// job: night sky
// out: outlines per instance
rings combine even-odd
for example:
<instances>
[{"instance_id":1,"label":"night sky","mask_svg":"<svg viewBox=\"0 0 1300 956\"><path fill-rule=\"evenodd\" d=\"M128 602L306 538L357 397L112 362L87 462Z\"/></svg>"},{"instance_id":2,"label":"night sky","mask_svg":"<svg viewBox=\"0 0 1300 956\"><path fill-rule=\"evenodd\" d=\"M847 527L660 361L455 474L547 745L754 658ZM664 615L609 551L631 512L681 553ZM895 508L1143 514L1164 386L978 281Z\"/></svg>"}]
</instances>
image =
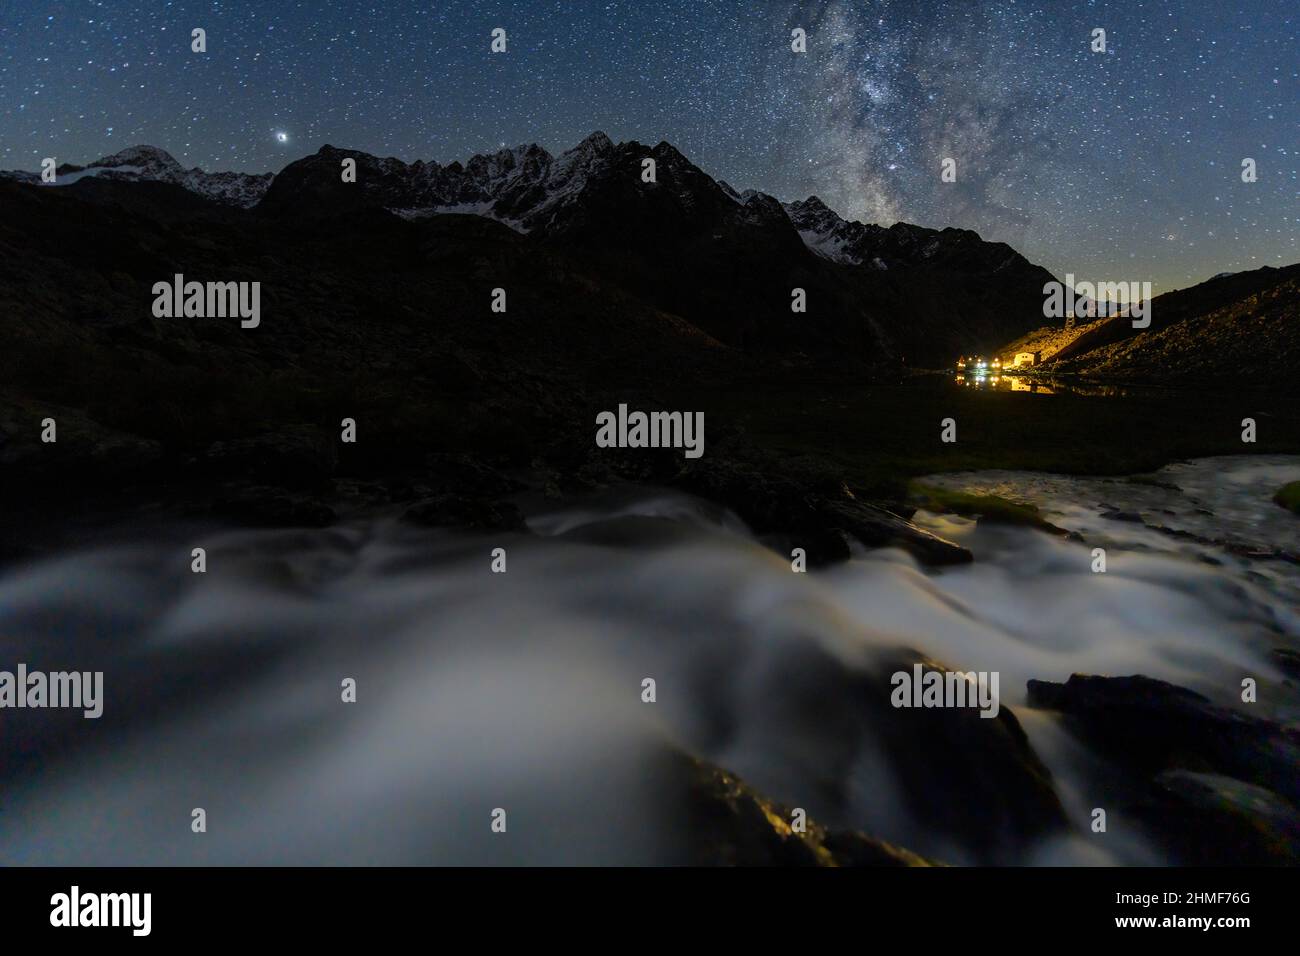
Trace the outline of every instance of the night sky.
<instances>
[{"instance_id":1,"label":"night sky","mask_svg":"<svg viewBox=\"0 0 1300 956\"><path fill-rule=\"evenodd\" d=\"M318 0L0 0L0 168L36 169L44 156L81 164L138 143L162 146L189 167L273 171L327 143L385 155L447 162L504 146L536 141L557 154L595 130L649 144L666 138L714 177L790 200L816 194L848 219L971 228L1014 246L1055 273L1090 280L1151 280L1159 292L1230 271L1300 262L1300 3L1295 0L997 0L852 0L793 3L776 0L580 0L331 2ZM509 52L489 54L490 32L505 27ZM791 53L790 30L807 29L808 53ZM207 55L190 52L190 30L207 30ZM958 183L940 182L941 159L957 159ZM1107 30L1108 53L1088 49L1094 27ZM1241 182L1242 158L1257 160L1258 182Z\"/></svg>"}]
</instances>

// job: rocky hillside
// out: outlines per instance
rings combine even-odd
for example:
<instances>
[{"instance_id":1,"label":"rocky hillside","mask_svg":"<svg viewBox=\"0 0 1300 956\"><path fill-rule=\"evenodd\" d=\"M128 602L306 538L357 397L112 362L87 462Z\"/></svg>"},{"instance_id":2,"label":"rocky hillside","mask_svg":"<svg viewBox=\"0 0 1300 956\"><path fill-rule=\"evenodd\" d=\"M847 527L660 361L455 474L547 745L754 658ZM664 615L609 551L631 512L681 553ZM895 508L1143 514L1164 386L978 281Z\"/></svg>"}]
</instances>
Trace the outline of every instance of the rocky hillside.
<instances>
[{"instance_id":1,"label":"rocky hillside","mask_svg":"<svg viewBox=\"0 0 1300 956\"><path fill-rule=\"evenodd\" d=\"M1300 363L1300 269L1292 269L1291 277L1265 287L1241 299L1208 312L1173 321L1154 331L1145 331L1057 362L1060 370L1118 382L1144 382L1188 386L1211 383L1277 391L1300 391L1296 376Z\"/></svg>"},{"instance_id":2,"label":"rocky hillside","mask_svg":"<svg viewBox=\"0 0 1300 956\"><path fill-rule=\"evenodd\" d=\"M1047 363L1057 358L1060 353L1084 337L1092 335L1116 320L1112 316L1078 324L1069 328L1059 325L1044 326L996 349L994 354L1000 358L1004 365L1012 364L1018 352L1039 352L1039 363Z\"/></svg>"},{"instance_id":3,"label":"rocky hillside","mask_svg":"<svg viewBox=\"0 0 1300 956\"><path fill-rule=\"evenodd\" d=\"M1193 287L1160 295L1151 302L1151 326L1145 330L1134 329L1129 318L1122 316L1099 319L1068 330L1058 325L1046 326L1001 347L997 353L1006 360L1019 351L1038 350L1051 371L1116 382L1177 386L1212 384L1262 390L1295 391L1297 386L1294 370L1300 366L1300 264L1279 269L1268 267L1242 273L1224 274Z\"/></svg>"}]
</instances>

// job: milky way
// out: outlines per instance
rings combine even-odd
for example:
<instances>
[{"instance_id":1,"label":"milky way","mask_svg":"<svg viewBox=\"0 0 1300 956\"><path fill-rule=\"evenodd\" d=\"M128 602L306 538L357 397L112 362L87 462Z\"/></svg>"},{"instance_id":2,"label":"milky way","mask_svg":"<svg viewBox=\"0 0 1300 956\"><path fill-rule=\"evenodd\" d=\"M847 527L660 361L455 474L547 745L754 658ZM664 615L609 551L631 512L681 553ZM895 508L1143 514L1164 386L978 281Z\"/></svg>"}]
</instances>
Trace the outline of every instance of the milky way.
<instances>
[{"instance_id":1,"label":"milky way","mask_svg":"<svg viewBox=\"0 0 1300 956\"><path fill-rule=\"evenodd\" d=\"M843 215L867 221L965 227L1010 244L1059 275L1154 282L1158 291L1232 271L1300 261L1300 5L1293 0L1123 0L1119 2L936 0L828 0L800 3L735 0L447 2L288 0L4 0L0 20L0 167L35 169L45 155L80 164L139 142L163 147L187 165L261 172L329 143L407 159L462 160L475 153L534 140L556 153L599 128L617 140L671 141L712 176L789 200L816 194ZM1241 182L1241 161L1249 156L1258 164L1258 182ZM491 30L506 29L507 52L490 54ZM207 31L207 53L191 52L191 29ZM791 30L807 30L807 53L791 52ZM939 181L944 158L956 160L957 182ZM1095 27L1107 30L1107 52L1090 49Z\"/></svg>"}]
</instances>

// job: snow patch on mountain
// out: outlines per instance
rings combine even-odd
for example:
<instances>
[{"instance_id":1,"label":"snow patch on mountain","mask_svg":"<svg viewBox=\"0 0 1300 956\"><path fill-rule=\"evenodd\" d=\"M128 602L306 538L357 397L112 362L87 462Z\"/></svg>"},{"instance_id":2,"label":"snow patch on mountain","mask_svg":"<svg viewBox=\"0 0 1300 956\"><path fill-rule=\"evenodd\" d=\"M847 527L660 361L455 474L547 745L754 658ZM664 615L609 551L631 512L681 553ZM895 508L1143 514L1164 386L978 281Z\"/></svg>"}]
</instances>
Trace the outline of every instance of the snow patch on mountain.
<instances>
[{"instance_id":1,"label":"snow patch on mountain","mask_svg":"<svg viewBox=\"0 0 1300 956\"><path fill-rule=\"evenodd\" d=\"M50 184L54 186L67 186L89 177L137 179L145 178L145 166L125 165L111 168L91 167L73 172L61 173L57 176L55 182Z\"/></svg>"},{"instance_id":2,"label":"snow patch on mountain","mask_svg":"<svg viewBox=\"0 0 1300 956\"><path fill-rule=\"evenodd\" d=\"M218 203L249 208L261 200L273 178L273 174L250 174L230 172L208 173L198 168L187 170L167 152L156 147L142 145L131 147L95 161L83 167L67 164L58 168L53 186L68 186L90 177L127 181L155 181L173 184ZM25 182L40 183L40 175L15 171L0 176Z\"/></svg>"},{"instance_id":3,"label":"snow patch on mountain","mask_svg":"<svg viewBox=\"0 0 1300 956\"><path fill-rule=\"evenodd\" d=\"M607 197L627 196L647 155L656 159L658 177L654 184L642 184L641 197L658 204L656 215L675 215L715 231L725 220L736 226L781 231L791 227L811 253L828 261L882 271L926 262L998 272L1024 262L1011 248L995 243L983 243L975 232L957 229L935 230L902 223L887 227L843 219L816 196L787 204L752 188L739 191L724 181L711 179L667 141L650 148L635 142L617 144L599 130L556 157L537 144L519 145L473 156L463 163L413 162L327 146L274 174L213 173L185 168L163 149L133 146L83 167L65 166L59 169L58 185L71 185L89 177L171 183L215 202L246 209L262 203L265 211L294 215L345 196L413 221L447 213L476 215L493 219L520 233L559 234L600 217L624 214L623 207L601 208ZM338 193L340 163L349 159L356 162L357 178L351 193ZM19 172L0 175L24 182L40 182L36 174Z\"/></svg>"},{"instance_id":4,"label":"snow patch on mountain","mask_svg":"<svg viewBox=\"0 0 1300 956\"><path fill-rule=\"evenodd\" d=\"M815 196L811 196L806 200L782 204L804 243L814 254L831 261L846 264L859 264L865 260L859 247L867 227L861 223L844 220Z\"/></svg>"},{"instance_id":5,"label":"snow patch on mountain","mask_svg":"<svg viewBox=\"0 0 1300 956\"><path fill-rule=\"evenodd\" d=\"M416 207L389 207L387 211L409 221L418 221L445 214L474 215L494 220L521 234L528 234L529 228L518 220L496 215L493 210L494 200L484 201Z\"/></svg>"}]
</instances>

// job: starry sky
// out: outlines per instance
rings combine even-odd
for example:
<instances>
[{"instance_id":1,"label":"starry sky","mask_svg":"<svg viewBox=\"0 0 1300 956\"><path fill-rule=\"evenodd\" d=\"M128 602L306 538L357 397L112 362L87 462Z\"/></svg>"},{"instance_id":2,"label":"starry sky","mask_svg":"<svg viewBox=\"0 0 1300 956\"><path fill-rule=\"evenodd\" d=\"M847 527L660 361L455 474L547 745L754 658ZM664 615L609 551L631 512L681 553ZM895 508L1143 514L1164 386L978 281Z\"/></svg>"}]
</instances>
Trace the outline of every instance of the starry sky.
<instances>
[{"instance_id":1,"label":"starry sky","mask_svg":"<svg viewBox=\"0 0 1300 956\"><path fill-rule=\"evenodd\" d=\"M424 0L1 0L0 5L0 168L37 169L42 157L83 164L131 145L150 143L207 170L273 171L327 143L385 155L445 162L532 141L558 154L598 128L617 140L670 141L713 177L792 201L814 193L848 219L970 228L1011 245L1060 276L1112 281L1151 280L1157 292L1193 284L1216 273L1300 262L1300 2L1292 0ZM491 30L507 30L507 53L490 54ZM207 54L190 52L190 30L207 31ZM957 160L957 183L939 180L944 157ZM807 30L807 53L791 52L793 28ZM1241 162L1254 158L1259 181L1242 183ZM1106 29L1107 53L1090 50L1094 28Z\"/></svg>"}]
</instances>

